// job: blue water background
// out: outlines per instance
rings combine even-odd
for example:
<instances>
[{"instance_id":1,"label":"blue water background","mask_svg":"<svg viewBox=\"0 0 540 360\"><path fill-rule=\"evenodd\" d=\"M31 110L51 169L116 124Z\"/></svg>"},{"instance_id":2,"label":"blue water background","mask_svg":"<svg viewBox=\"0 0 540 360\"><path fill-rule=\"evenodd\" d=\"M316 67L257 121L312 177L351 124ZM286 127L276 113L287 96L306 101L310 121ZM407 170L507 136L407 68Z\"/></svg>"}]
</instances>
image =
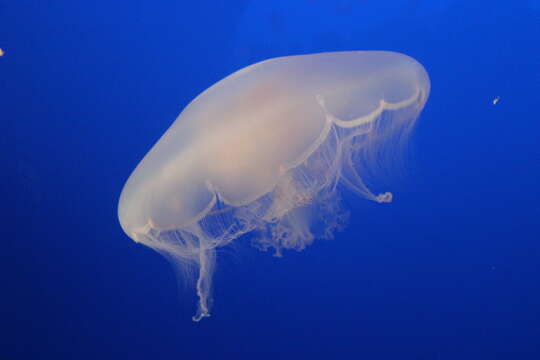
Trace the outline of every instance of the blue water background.
<instances>
[{"instance_id":1,"label":"blue water background","mask_svg":"<svg viewBox=\"0 0 540 360\"><path fill-rule=\"evenodd\" d=\"M417 0L413 1L294 0L286 1L55 1L5 0L0 2L0 78L1 204L2 244L0 251L0 359L365 359L436 360L459 359L540 359L540 3L536 1ZM180 290L170 265L156 253L131 241L121 230L116 215L118 195L131 171L189 101L210 85L243 66L269 57L325 51L377 49L403 52L423 63L432 80L432 94L415 130L406 175L387 184L395 194L395 202L384 206L346 195L345 201L352 214L350 226L333 240L316 242L302 253L286 252L282 259L250 248L247 242L219 255L215 283L213 316L197 324L191 321L196 299L193 289Z\"/></svg>"}]
</instances>

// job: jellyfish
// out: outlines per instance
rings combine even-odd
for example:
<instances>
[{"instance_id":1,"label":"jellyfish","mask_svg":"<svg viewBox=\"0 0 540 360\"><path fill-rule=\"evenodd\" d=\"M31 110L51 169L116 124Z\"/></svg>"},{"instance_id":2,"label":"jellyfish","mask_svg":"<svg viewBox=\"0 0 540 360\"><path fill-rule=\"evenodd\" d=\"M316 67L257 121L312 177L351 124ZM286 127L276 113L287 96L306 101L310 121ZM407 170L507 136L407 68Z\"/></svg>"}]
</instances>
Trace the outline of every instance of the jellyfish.
<instances>
[{"instance_id":1,"label":"jellyfish","mask_svg":"<svg viewBox=\"0 0 540 360\"><path fill-rule=\"evenodd\" d=\"M340 194L346 189L366 199L381 203L393 201L391 192L376 193L372 190L379 172L383 171L387 162L400 153L429 95L430 80L422 65L410 57L399 53L383 51L349 51L280 57L259 62L237 71L208 88L187 105L175 121L132 172L121 193L118 208L119 221L124 232L133 240L159 252L181 269L196 269L193 283L198 297L198 309L192 320L197 321L209 316L212 300L212 277L216 262L216 251L245 235L261 250L274 249L277 256L287 249L301 251L317 238L329 238L344 226L349 215L342 203Z\"/></svg>"}]
</instances>

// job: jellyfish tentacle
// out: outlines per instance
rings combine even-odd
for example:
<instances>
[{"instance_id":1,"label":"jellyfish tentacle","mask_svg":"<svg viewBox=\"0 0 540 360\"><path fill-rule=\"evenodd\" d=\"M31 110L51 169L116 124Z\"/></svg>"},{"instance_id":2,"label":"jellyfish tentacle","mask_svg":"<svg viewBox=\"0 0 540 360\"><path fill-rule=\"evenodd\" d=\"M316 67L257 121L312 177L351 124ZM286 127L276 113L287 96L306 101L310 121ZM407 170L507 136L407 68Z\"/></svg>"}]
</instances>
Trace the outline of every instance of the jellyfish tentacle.
<instances>
[{"instance_id":1,"label":"jellyfish tentacle","mask_svg":"<svg viewBox=\"0 0 540 360\"><path fill-rule=\"evenodd\" d=\"M212 283L212 275L215 262L215 249L207 249L201 248L199 251L199 275L196 286L197 294L199 298L197 313L192 317L193 321L197 322L206 317L210 316L211 295Z\"/></svg>"},{"instance_id":2,"label":"jellyfish tentacle","mask_svg":"<svg viewBox=\"0 0 540 360\"><path fill-rule=\"evenodd\" d=\"M393 198L393 193L389 192L385 192L377 195L376 196L376 201L380 203L388 203L392 202Z\"/></svg>"},{"instance_id":3,"label":"jellyfish tentacle","mask_svg":"<svg viewBox=\"0 0 540 360\"><path fill-rule=\"evenodd\" d=\"M394 195L390 192L386 192L378 194L374 194L369 188L359 174L354 165L352 158L353 154L350 150L343 155L342 170L340 180L342 184L343 184L352 191L370 200L380 203L391 203ZM344 142L342 146L348 149L352 149L354 145L350 144L348 145ZM346 141L350 143L356 135L347 138Z\"/></svg>"},{"instance_id":4,"label":"jellyfish tentacle","mask_svg":"<svg viewBox=\"0 0 540 360\"><path fill-rule=\"evenodd\" d=\"M326 118L334 124L341 128L344 128L348 131L343 135L341 148L353 149L358 150L353 143L353 138L371 133L374 127L374 124L381 115L387 103L383 100L380 100L378 108L371 114L347 121L342 120L333 115L327 108L323 95L317 94L316 100L325 113ZM388 203L392 201L393 196L391 192L385 192L376 195L368 188L356 170L353 164L351 151L344 153L343 170L341 177L342 182L349 188L355 192L373 201L380 203ZM351 131L354 126L354 130Z\"/></svg>"}]
</instances>

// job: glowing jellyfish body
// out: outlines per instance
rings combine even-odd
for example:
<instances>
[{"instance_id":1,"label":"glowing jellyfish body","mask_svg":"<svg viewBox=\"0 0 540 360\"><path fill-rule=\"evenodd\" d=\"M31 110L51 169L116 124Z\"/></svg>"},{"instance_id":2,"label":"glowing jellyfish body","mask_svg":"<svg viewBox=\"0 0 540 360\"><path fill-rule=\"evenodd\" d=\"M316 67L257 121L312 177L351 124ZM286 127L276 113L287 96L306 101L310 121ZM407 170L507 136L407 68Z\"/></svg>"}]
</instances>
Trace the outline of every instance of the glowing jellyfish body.
<instances>
[{"instance_id":1,"label":"glowing jellyfish body","mask_svg":"<svg viewBox=\"0 0 540 360\"><path fill-rule=\"evenodd\" d=\"M391 193L373 194L366 185L366 177L374 174L384 157L402 144L426 102L430 87L428 75L420 64L410 57L397 53L377 51L328 53L274 58L244 68L216 83L193 100L140 163L127 181L119 201L119 217L122 228L129 237L154 249L180 265L197 264L199 271L196 287L199 298L198 311L193 320L209 316L215 249L233 241L245 233L252 232L253 243L264 250L272 246L279 255L282 248L301 250L317 237L329 237L341 226L346 215L339 202L339 189L342 184L365 198L380 202L389 202L392 198Z\"/></svg>"}]
</instances>

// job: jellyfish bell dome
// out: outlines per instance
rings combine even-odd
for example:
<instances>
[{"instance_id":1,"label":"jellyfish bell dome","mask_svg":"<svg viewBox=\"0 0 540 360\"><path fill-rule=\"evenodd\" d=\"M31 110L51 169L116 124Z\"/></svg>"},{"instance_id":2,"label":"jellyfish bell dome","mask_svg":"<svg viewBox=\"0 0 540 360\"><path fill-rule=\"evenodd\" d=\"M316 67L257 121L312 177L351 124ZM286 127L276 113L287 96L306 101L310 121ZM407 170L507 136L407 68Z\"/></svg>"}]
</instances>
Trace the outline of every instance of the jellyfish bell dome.
<instances>
[{"instance_id":1,"label":"jellyfish bell dome","mask_svg":"<svg viewBox=\"0 0 540 360\"><path fill-rule=\"evenodd\" d=\"M373 171L379 161L371 156L383 147L398 147L397 141L383 142L388 138L404 140L416 121L429 95L430 85L427 73L417 61L403 54L381 51L352 51L281 57L267 60L241 69L213 85L194 99L139 164L126 182L120 197L118 212L120 223L126 234L134 240L165 254L179 264L190 264L198 266L197 292L199 296L199 309L194 321L208 316L215 248L228 244L247 232L253 232L258 246L263 249L274 248L278 254L284 249L301 250L318 236L330 236L340 225L346 215L339 201L339 188L341 184L364 198L380 202L389 202L392 198L391 193L373 194L365 183L363 175ZM316 222L320 231L316 232L312 229Z\"/></svg>"}]
</instances>

